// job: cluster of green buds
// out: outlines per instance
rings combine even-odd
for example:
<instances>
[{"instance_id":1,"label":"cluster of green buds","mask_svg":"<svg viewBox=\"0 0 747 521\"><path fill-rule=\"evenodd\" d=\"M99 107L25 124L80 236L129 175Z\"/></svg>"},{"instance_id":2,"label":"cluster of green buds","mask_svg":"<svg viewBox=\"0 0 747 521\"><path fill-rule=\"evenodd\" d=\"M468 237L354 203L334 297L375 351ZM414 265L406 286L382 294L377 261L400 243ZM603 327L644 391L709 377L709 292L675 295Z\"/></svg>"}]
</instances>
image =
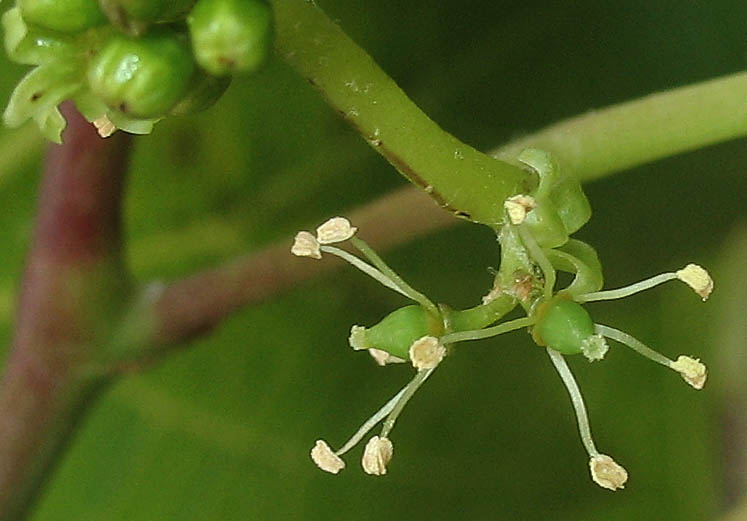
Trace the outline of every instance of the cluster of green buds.
<instances>
[{"instance_id":1,"label":"cluster of green buds","mask_svg":"<svg viewBox=\"0 0 747 521\"><path fill-rule=\"evenodd\" d=\"M155 122L167 116L191 113L207 109L219 99L235 75L257 72L269 54L273 32L272 11L266 0L18 0L2 17L5 50L12 61L35 66L16 86L3 115L5 125L16 127L33 118L46 138L59 143L66 123L58 108L62 101L72 99L85 118L95 126L104 138L118 129L137 134L149 134Z\"/></svg>"},{"instance_id":2,"label":"cluster of green buds","mask_svg":"<svg viewBox=\"0 0 747 521\"><path fill-rule=\"evenodd\" d=\"M364 423L358 431L338 450L333 450L324 440L317 440L310 457L323 470L336 474L346 466L341 456L358 444L378 423L383 422L382 431L367 442L362 459L362 467L370 475L384 475L393 454L390 432L407 402L459 342L487 338L527 327L535 343L546 351L570 395L583 444L588 453L591 478L600 486L610 490L623 488L628 476L624 468L609 456L598 451L593 441L583 397L563 356L582 354L590 361L602 360L608 350L607 338L616 341L677 372L695 389L702 389L706 378L706 367L697 359L682 355L672 361L629 335L611 327L594 323L583 303L621 298L672 280L683 281L705 301L713 288L713 281L704 269L692 263L675 272L662 274L623 288L602 291L602 268L595 251L590 245L568 237L589 219L589 204L577 180L561 174L549 155L537 149L527 149L518 159L540 179L534 193L513 196L504 202L505 220L496 228L501 250L501 264L491 289L478 306L463 311L435 303L405 282L362 240L355 236L357 230L344 218L336 217L321 225L314 234L304 231L297 233L291 252L298 256L321 259L323 254L336 255L414 303L391 312L373 327L353 326L348 343L355 350L367 350L379 365L410 362L416 371L412 380ZM572 282L563 289L556 290L556 270L573 274ZM526 317L500 322L501 318L518 305L526 311ZM333 245L348 242L362 257Z\"/></svg>"}]
</instances>

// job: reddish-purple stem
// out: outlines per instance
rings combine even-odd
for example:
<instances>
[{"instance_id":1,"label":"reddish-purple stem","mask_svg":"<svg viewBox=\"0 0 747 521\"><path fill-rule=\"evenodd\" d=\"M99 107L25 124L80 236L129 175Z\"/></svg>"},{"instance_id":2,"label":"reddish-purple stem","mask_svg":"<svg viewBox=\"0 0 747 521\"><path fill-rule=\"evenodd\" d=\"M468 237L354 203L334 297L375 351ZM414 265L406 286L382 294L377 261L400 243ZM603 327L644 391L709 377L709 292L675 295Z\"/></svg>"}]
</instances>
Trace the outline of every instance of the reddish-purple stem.
<instances>
[{"instance_id":1,"label":"reddish-purple stem","mask_svg":"<svg viewBox=\"0 0 747 521\"><path fill-rule=\"evenodd\" d=\"M121 303L127 296L127 278L121 266L120 206L130 140L124 133L103 141L93 127L80 117L70 104L62 109L68 122L63 145L50 145L44 172L33 240L21 285L15 333L0 385L0 519L22 519L73 428L90 392L100 381L85 375L85 368L95 363L93 347L105 328L105 317L115 306L113 292Z\"/></svg>"}]
</instances>

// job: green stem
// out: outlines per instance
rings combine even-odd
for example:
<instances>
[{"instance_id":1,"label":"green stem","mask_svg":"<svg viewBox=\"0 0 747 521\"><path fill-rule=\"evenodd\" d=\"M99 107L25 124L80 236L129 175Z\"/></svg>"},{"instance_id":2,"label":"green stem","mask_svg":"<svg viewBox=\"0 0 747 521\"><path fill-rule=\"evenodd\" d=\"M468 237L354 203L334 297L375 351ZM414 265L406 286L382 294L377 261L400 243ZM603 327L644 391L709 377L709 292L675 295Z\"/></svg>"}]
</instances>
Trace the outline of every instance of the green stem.
<instances>
[{"instance_id":1,"label":"green stem","mask_svg":"<svg viewBox=\"0 0 747 521\"><path fill-rule=\"evenodd\" d=\"M410 181L424 189L443 206L463 217L495 227L503 220L503 200L514 194L529 191L532 178L521 168L492 158L463 143L442 129L419 109L381 68L312 2L305 0L272 0L276 19L276 48L279 54L305 78L322 91L328 102L381 154Z\"/></svg>"},{"instance_id":2,"label":"green stem","mask_svg":"<svg viewBox=\"0 0 747 521\"><path fill-rule=\"evenodd\" d=\"M584 114L552 125L538 132L500 147L491 153L495 156L511 162L524 148L533 147L550 152L561 166L583 182L662 158L747 135L747 71L666 91Z\"/></svg>"}]
</instances>

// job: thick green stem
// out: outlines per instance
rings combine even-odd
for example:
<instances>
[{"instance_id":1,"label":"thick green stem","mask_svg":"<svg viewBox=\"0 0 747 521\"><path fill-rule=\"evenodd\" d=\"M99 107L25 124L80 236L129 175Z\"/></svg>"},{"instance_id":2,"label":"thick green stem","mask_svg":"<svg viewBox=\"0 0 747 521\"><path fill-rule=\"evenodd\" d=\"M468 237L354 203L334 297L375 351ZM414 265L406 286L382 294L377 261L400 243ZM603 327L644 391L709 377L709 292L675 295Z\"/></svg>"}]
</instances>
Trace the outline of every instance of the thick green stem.
<instances>
[{"instance_id":1,"label":"thick green stem","mask_svg":"<svg viewBox=\"0 0 747 521\"><path fill-rule=\"evenodd\" d=\"M513 194L528 191L533 178L520 168L492 158L463 143L443 130L417 107L382 69L312 2L305 0L272 0L276 18L276 48L278 53L323 93L327 100L367 141L408 179L425 190L443 206L463 217L492 226L502 222L504 200Z\"/></svg>"},{"instance_id":2,"label":"thick green stem","mask_svg":"<svg viewBox=\"0 0 747 521\"><path fill-rule=\"evenodd\" d=\"M583 182L669 156L747 135L747 71L666 91L584 114L552 125L538 132L500 147L491 154L510 162L525 148L534 147L550 152L561 167Z\"/></svg>"}]
</instances>

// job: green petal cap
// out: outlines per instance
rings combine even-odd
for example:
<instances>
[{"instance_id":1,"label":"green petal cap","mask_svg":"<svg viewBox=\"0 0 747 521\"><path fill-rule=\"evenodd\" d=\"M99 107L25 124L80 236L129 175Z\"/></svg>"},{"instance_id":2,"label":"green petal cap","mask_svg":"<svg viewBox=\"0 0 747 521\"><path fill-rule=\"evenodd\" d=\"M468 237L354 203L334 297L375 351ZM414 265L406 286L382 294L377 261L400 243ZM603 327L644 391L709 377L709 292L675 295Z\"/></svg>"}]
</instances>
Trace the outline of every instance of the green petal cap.
<instances>
[{"instance_id":1,"label":"green petal cap","mask_svg":"<svg viewBox=\"0 0 747 521\"><path fill-rule=\"evenodd\" d=\"M539 186L533 195L537 204L536 208L527 215L526 221L539 245L545 248L552 248L563 245L570 235L582 227L589 219L591 215L591 208L578 180L568 175L560 175L558 166L547 152L537 149L529 149L523 150L517 159L537 172L540 178Z\"/></svg>"},{"instance_id":2,"label":"green petal cap","mask_svg":"<svg viewBox=\"0 0 747 521\"><path fill-rule=\"evenodd\" d=\"M533 331L533 337L538 345L547 346L563 354L579 354L583 352L586 346L590 343L588 339L595 334L593 321L587 311L579 304L571 300L557 297L543 306L538 312L540 316L539 321Z\"/></svg>"},{"instance_id":3,"label":"green petal cap","mask_svg":"<svg viewBox=\"0 0 747 521\"><path fill-rule=\"evenodd\" d=\"M418 305L409 305L394 311L388 315L380 322L374 326L363 331L358 330L356 342L362 348L373 348L381 350L403 359L409 359L409 350L413 342L425 336L433 334L432 329L435 324L424 309ZM361 336L365 332L365 337Z\"/></svg>"},{"instance_id":4,"label":"green petal cap","mask_svg":"<svg viewBox=\"0 0 747 521\"><path fill-rule=\"evenodd\" d=\"M262 65L269 53L272 35L272 10L267 4L259 0L198 0L187 19L195 58L199 65L211 74L220 76L240 72L254 72Z\"/></svg>"},{"instance_id":5,"label":"green petal cap","mask_svg":"<svg viewBox=\"0 0 747 521\"><path fill-rule=\"evenodd\" d=\"M92 92L111 108L131 117L138 118L155 118L163 115L179 102L189 87L194 70L194 66L189 50L178 34L167 30L161 30L136 39L121 35L113 35L90 62L87 74L88 83Z\"/></svg>"},{"instance_id":6,"label":"green petal cap","mask_svg":"<svg viewBox=\"0 0 747 521\"><path fill-rule=\"evenodd\" d=\"M93 0L17 0L17 5L20 9L24 19L28 22L45 28L63 32L77 32L106 23L107 19L100 9L97 1Z\"/></svg>"},{"instance_id":7,"label":"green petal cap","mask_svg":"<svg viewBox=\"0 0 747 521\"><path fill-rule=\"evenodd\" d=\"M553 267L564 272L576 274L574 279L569 286L562 290L563 294L569 295L573 298L588 293L599 291L603 285L602 267L594 247L575 239L569 239L567 243L556 249L550 249L545 252Z\"/></svg>"}]
</instances>

